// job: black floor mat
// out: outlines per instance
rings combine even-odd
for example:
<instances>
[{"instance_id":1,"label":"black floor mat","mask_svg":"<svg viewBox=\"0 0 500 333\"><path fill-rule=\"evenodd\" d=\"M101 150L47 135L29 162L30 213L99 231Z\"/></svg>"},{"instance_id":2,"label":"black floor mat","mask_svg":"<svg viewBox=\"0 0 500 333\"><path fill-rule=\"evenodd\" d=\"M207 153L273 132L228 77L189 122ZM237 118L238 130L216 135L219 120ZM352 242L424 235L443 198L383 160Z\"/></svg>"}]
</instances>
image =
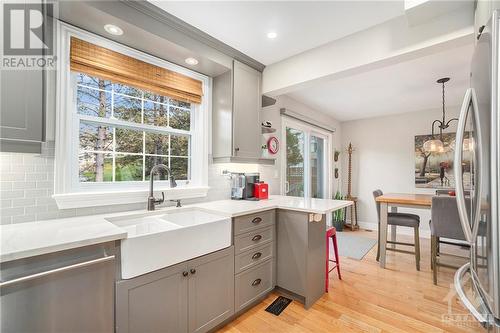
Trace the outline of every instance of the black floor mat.
<instances>
[{"instance_id":1,"label":"black floor mat","mask_svg":"<svg viewBox=\"0 0 500 333\"><path fill-rule=\"evenodd\" d=\"M265 311L269 312L277 316L281 314L281 313L292 301L291 299L281 296L279 296L274 302L265 309Z\"/></svg>"}]
</instances>

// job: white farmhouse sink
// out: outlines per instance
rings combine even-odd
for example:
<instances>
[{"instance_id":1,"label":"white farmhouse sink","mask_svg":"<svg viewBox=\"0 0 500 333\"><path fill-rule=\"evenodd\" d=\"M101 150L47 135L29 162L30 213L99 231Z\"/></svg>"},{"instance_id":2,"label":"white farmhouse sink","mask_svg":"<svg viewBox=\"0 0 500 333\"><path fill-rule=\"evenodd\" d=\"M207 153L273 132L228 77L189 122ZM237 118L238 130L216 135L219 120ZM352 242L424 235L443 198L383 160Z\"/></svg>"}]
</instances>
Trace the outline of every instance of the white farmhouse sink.
<instances>
[{"instance_id":1,"label":"white farmhouse sink","mask_svg":"<svg viewBox=\"0 0 500 333\"><path fill-rule=\"evenodd\" d=\"M153 271L231 246L231 218L199 208L186 207L163 211L158 211L147 213L106 218L108 221L126 230L128 234L127 238L121 241L121 264L122 278L127 279Z\"/></svg>"}]
</instances>

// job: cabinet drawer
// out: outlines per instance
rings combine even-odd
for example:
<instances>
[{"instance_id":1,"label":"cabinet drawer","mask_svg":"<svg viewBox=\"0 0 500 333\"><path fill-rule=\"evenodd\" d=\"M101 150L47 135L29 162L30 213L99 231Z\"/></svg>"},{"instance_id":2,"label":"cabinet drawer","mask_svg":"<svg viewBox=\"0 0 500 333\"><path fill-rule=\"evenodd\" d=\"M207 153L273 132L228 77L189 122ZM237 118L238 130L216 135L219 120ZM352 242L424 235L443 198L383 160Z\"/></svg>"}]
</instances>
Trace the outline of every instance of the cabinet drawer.
<instances>
[{"instance_id":1,"label":"cabinet drawer","mask_svg":"<svg viewBox=\"0 0 500 333\"><path fill-rule=\"evenodd\" d=\"M234 243L235 249L235 253L237 254L254 249L260 245L271 242L274 238L274 225L269 227L260 229L241 235L235 237Z\"/></svg>"},{"instance_id":2,"label":"cabinet drawer","mask_svg":"<svg viewBox=\"0 0 500 333\"><path fill-rule=\"evenodd\" d=\"M255 266L260 263L265 261L273 257L274 253L274 241L265 245L258 247L254 249L240 254L235 257L235 273L237 274L245 270Z\"/></svg>"},{"instance_id":3,"label":"cabinet drawer","mask_svg":"<svg viewBox=\"0 0 500 333\"><path fill-rule=\"evenodd\" d=\"M235 302L236 312L243 309L254 301L268 292L272 290L273 286L272 280L272 260L267 261L251 269L239 274L235 278Z\"/></svg>"},{"instance_id":4,"label":"cabinet drawer","mask_svg":"<svg viewBox=\"0 0 500 333\"><path fill-rule=\"evenodd\" d=\"M238 217L234 218L234 234L239 235L256 229L274 224L274 220L275 212L274 210L269 210L267 211L261 212Z\"/></svg>"}]
</instances>

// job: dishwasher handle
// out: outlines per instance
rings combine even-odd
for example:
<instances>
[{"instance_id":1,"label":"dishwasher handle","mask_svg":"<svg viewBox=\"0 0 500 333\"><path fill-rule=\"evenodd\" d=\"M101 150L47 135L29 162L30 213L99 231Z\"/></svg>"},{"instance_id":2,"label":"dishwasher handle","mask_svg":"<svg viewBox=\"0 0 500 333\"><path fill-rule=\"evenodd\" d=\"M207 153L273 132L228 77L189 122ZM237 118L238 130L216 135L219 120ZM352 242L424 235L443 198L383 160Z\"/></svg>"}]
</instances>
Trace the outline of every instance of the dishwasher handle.
<instances>
[{"instance_id":1,"label":"dishwasher handle","mask_svg":"<svg viewBox=\"0 0 500 333\"><path fill-rule=\"evenodd\" d=\"M6 281L0 283L0 288L5 287L19 283L29 281L38 278L50 275L67 271L88 266L100 263L111 261L115 259L115 255L110 255L112 256L108 256L100 258L79 263L50 270L26 276L21 277Z\"/></svg>"}]
</instances>

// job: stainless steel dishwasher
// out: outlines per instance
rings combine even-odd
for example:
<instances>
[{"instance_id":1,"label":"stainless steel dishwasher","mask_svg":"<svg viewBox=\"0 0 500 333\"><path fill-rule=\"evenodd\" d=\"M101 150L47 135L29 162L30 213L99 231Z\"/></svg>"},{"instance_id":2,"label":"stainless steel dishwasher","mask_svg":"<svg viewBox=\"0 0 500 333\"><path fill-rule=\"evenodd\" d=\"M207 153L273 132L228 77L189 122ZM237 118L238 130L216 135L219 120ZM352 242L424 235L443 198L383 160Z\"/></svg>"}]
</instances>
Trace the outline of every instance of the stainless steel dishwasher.
<instances>
[{"instance_id":1,"label":"stainless steel dishwasher","mask_svg":"<svg viewBox=\"0 0 500 333\"><path fill-rule=\"evenodd\" d=\"M111 242L102 244L84 247L12 261L0 263L0 332L4 333L35 332L39 333L52 332L86 332L96 332L101 333L114 331L115 244Z\"/></svg>"}]
</instances>

